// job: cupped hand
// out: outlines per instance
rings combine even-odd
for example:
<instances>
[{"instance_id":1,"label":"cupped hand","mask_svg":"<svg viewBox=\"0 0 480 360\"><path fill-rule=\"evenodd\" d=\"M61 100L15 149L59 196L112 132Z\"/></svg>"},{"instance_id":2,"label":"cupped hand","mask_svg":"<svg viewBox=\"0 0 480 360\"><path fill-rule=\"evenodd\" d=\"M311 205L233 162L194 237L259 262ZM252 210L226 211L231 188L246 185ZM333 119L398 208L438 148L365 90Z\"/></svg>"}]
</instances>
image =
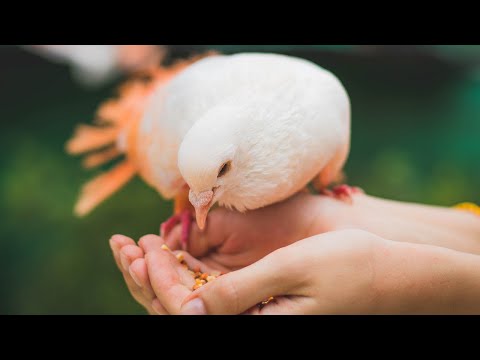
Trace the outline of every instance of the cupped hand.
<instances>
[{"instance_id":1,"label":"cupped hand","mask_svg":"<svg viewBox=\"0 0 480 360\"><path fill-rule=\"evenodd\" d=\"M321 234L302 240L273 252L253 264L224 275L193 292L183 300L180 313L191 314L327 314L338 313L365 313L374 310L375 297L374 284L377 250L386 245L387 241L375 235L359 230L344 230ZM275 299L263 307L255 306L272 295Z\"/></svg>"},{"instance_id":2,"label":"cupped hand","mask_svg":"<svg viewBox=\"0 0 480 360\"><path fill-rule=\"evenodd\" d=\"M172 252L163 248L164 240L156 235L148 235L141 238L139 244L145 257L140 256L140 251L133 248L130 241L119 235L112 237L112 244L124 242L120 255L120 266L132 294L150 313L165 314L235 314L245 313L258 314L283 314L331 313L335 309L344 309L347 304L352 306L351 311L362 311L368 302L371 291L373 247L383 241L379 237L362 231L352 230L327 233L306 239L274 251L250 265L223 275L195 291L192 289L195 282L188 269L181 265L175 255L181 252L191 270L197 268L203 272L211 272L216 270L183 251ZM260 310L254 306L270 296L276 296L276 300ZM344 299L345 305L339 304L338 299Z\"/></svg>"},{"instance_id":3,"label":"cupped hand","mask_svg":"<svg viewBox=\"0 0 480 360\"><path fill-rule=\"evenodd\" d=\"M145 308L149 314L155 314L157 313L166 314L166 312L161 306L156 309L152 308L152 302L156 297L151 287L144 261L144 251L130 238L123 235L114 235L110 240L110 244L116 265L122 274L128 289L135 300Z\"/></svg>"},{"instance_id":4,"label":"cupped hand","mask_svg":"<svg viewBox=\"0 0 480 360\"><path fill-rule=\"evenodd\" d=\"M221 208L215 210L210 213L206 229L202 232L194 225L192 229L189 251L197 260L186 254L190 262L202 267L206 271L219 270L225 272L240 269L253 263L275 250L289 245L299 240L326 232L345 229L362 229L383 238L403 242L423 243L442 246L457 250L476 253L480 252L478 219L468 214L450 209L403 203L371 197L366 195L355 195L353 205L326 197L301 193L284 202L243 214ZM112 249L129 289L135 299L149 311L163 314L168 312L160 300L162 296L153 291L161 286L149 278L162 282L162 275L167 276L170 271L165 260L166 252L159 252L164 240L154 235L149 235L142 238L137 247L133 240L119 235L111 239ZM180 228L175 228L165 240L168 246L174 251L179 249ZM187 280L187 291L183 292L183 297L166 301L175 304L175 313L179 313L182 302L191 291ZM182 273L184 269L177 266L179 262L174 262L175 273ZM168 292L168 287L163 289Z\"/></svg>"},{"instance_id":5,"label":"cupped hand","mask_svg":"<svg viewBox=\"0 0 480 360\"><path fill-rule=\"evenodd\" d=\"M444 247L388 240L362 230L340 230L314 236L277 250L251 265L224 275L193 292L185 298L180 306L180 314L399 314L474 314L479 312L480 284L480 256L452 250ZM275 299L263 307L255 306L272 295Z\"/></svg>"},{"instance_id":6,"label":"cupped hand","mask_svg":"<svg viewBox=\"0 0 480 360\"><path fill-rule=\"evenodd\" d=\"M189 253L184 252L187 261L192 267L199 267L206 272L227 272L247 266L262 258L269 253L281 247L286 246L311 235L313 231L317 231L318 199L308 194L301 193L284 202L243 214L221 208L217 208L209 214L207 228L203 231L193 224L189 244ZM137 245L134 240L122 235L116 235L111 238L110 245L117 264L133 297L151 313L166 314L166 310L159 298L165 299L155 293L155 287L165 287L166 272L173 264L176 272L185 275L184 268L178 266L178 260L163 268L160 264L169 264L167 253L160 248L164 244L168 245L172 250L178 252L180 248L180 227L175 227L165 240L155 235L147 235L141 238ZM184 298L167 300L168 303L177 302L181 303ZM148 261L146 253L150 253L150 263ZM152 279L157 279L163 284L158 284ZM173 305L167 305L171 310Z\"/></svg>"}]
</instances>

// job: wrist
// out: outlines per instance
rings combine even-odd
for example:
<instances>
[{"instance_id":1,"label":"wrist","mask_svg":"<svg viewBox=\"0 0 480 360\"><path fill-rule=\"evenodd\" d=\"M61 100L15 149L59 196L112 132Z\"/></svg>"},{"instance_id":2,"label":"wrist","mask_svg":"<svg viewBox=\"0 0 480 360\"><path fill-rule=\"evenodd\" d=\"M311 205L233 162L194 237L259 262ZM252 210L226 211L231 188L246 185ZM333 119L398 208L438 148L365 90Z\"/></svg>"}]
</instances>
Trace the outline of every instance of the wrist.
<instances>
[{"instance_id":1,"label":"wrist","mask_svg":"<svg viewBox=\"0 0 480 360\"><path fill-rule=\"evenodd\" d=\"M378 250L374 283L375 302L376 306L375 312L379 313L402 314L451 314L472 313L480 311L480 256L459 252L444 248L431 246L388 241L383 248Z\"/></svg>"},{"instance_id":2,"label":"wrist","mask_svg":"<svg viewBox=\"0 0 480 360\"><path fill-rule=\"evenodd\" d=\"M411 203L406 203L382 199L376 199L377 202L380 201L391 206L395 214L400 216L404 216L414 222L418 223L426 229L421 242L465 252L480 254L480 218L477 214L472 212L472 206L456 206L460 208L443 207Z\"/></svg>"},{"instance_id":3,"label":"wrist","mask_svg":"<svg viewBox=\"0 0 480 360\"><path fill-rule=\"evenodd\" d=\"M352 218L352 212L356 207L352 206L352 204L328 197L319 195L310 195L308 200L310 203L308 216L309 220L308 233L306 237L314 236L320 234L341 229L347 227L345 226L346 219ZM354 226L360 228L360 226Z\"/></svg>"}]
</instances>

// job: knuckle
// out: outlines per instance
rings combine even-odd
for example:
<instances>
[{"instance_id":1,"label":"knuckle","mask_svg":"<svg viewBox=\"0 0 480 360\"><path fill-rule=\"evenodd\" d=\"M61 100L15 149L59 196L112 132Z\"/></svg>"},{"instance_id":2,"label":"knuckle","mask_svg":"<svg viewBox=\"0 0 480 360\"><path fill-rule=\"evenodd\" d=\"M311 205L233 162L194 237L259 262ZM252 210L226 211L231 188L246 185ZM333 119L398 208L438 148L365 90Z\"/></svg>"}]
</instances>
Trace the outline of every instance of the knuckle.
<instances>
[{"instance_id":1,"label":"knuckle","mask_svg":"<svg viewBox=\"0 0 480 360\"><path fill-rule=\"evenodd\" d=\"M170 254L163 250L156 250L148 252L147 252L144 257L146 265L149 268L153 267L156 268L164 266L169 263L168 262L168 256L170 256Z\"/></svg>"},{"instance_id":2,"label":"knuckle","mask_svg":"<svg viewBox=\"0 0 480 360\"><path fill-rule=\"evenodd\" d=\"M110 239L110 244L115 244L115 245L120 247L128 243L132 243L133 241L133 240L126 236L119 234L114 234Z\"/></svg>"},{"instance_id":3,"label":"knuckle","mask_svg":"<svg viewBox=\"0 0 480 360\"><path fill-rule=\"evenodd\" d=\"M275 251L266 257L267 261L268 259L274 267L281 267L284 271L288 272L294 269L299 265L295 263L297 258L295 248L284 249L286 248L282 248Z\"/></svg>"},{"instance_id":4,"label":"knuckle","mask_svg":"<svg viewBox=\"0 0 480 360\"><path fill-rule=\"evenodd\" d=\"M144 258L147 265L151 264L156 254L151 252L150 252L146 254Z\"/></svg>"},{"instance_id":5,"label":"knuckle","mask_svg":"<svg viewBox=\"0 0 480 360\"><path fill-rule=\"evenodd\" d=\"M359 249L355 253L361 260L366 257L369 259L373 256L378 248L384 243L383 239L376 235L366 231L357 229L351 229L346 231L345 237L349 237L357 240L356 244L358 245Z\"/></svg>"},{"instance_id":6,"label":"knuckle","mask_svg":"<svg viewBox=\"0 0 480 360\"><path fill-rule=\"evenodd\" d=\"M362 229L343 229L345 230L341 230L344 236L355 238L367 238L372 237L372 234Z\"/></svg>"},{"instance_id":7,"label":"knuckle","mask_svg":"<svg viewBox=\"0 0 480 360\"><path fill-rule=\"evenodd\" d=\"M127 245L123 247L121 251L123 254L128 256L135 255L138 253L139 248L135 245Z\"/></svg>"},{"instance_id":8,"label":"knuckle","mask_svg":"<svg viewBox=\"0 0 480 360\"><path fill-rule=\"evenodd\" d=\"M144 268L145 264L145 260L142 258L137 258L131 263L130 267L131 271L137 272L141 272Z\"/></svg>"},{"instance_id":9,"label":"knuckle","mask_svg":"<svg viewBox=\"0 0 480 360\"><path fill-rule=\"evenodd\" d=\"M229 279L225 279L224 281L219 281L217 278L218 283L213 282L216 286L216 295L220 300L223 305L227 308L224 309L230 311L228 312L236 313L240 312L240 304L239 293L237 287L235 283Z\"/></svg>"}]
</instances>

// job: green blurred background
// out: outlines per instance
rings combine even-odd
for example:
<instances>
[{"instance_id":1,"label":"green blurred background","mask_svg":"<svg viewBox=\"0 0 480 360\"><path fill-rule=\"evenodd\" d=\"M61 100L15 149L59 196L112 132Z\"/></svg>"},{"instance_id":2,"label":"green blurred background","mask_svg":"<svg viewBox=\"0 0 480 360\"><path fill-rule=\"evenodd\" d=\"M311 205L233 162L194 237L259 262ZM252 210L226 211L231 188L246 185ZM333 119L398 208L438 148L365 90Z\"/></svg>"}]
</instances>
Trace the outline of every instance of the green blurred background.
<instances>
[{"instance_id":1,"label":"green blurred background","mask_svg":"<svg viewBox=\"0 0 480 360\"><path fill-rule=\"evenodd\" d=\"M132 300L114 264L108 244L109 237L116 232L137 238L146 233L157 233L160 222L167 218L172 209L172 204L161 199L154 191L137 178L84 219L77 219L71 213L80 185L96 173L82 170L79 159L66 156L63 146L77 123L90 121L99 103L111 95L121 78L99 87L87 89L74 82L68 65L55 64L15 46L1 46L0 51L0 118L3 124L0 139L3 148L0 166L0 314L144 314L143 310ZM352 150L346 169L349 183L360 186L370 194L394 199L449 206L462 201L480 202L480 46L387 46L199 45L174 45L169 47L172 59L208 49L216 49L226 53L249 51L277 52L306 58L334 72L342 81L350 95L352 106Z\"/></svg>"}]
</instances>

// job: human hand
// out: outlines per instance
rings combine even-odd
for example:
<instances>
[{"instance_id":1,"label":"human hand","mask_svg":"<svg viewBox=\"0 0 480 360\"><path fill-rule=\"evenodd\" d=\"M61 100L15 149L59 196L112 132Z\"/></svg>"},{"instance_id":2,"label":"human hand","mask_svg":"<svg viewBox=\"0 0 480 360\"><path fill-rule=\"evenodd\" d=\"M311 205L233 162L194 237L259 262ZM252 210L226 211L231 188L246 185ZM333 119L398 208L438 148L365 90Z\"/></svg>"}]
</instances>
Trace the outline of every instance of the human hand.
<instances>
[{"instance_id":1,"label":"human hand","mask_svg":"<svg viewBox=\"0 0 480 360\"><path fill-rule=\"evenodd\" d=\"M401 202L378 198L360 193L353 195L353 204L328 197L315 195L303 192L282 202L243 214L223 208L218 208L210 213L206 228L202 233L195 224L191 233L188 250L194 256L225 271L237 269L249 264L279 248L308 237L326 232L347 229L361 229L391 240L440 246L471 253L480 254L480 224L479 217L473 214L451 208ZM173 250L180 249L180 227L176 227L165 240Z\"/></svg>"},{"instance_id":2,"label":"human hand","mask_svg":"<svg viewBox=\"0 0 480 360\"><path fill-rule=\"evenodd\" d=\"M151 314L165 315L170 314L179 314L182 301L190 294L195 283L193 276L179 261L173 252L164 250L162 247L165 243L161 237L154 235L143 236L139 241L139 247L131 238L121 235L115 235L109 240L115 260L134 299L140 304ZM215 271L183 251L177 251L177 254L181 252L191 269L197 268L203 272L211 273Z\"/></svg>"},{"instance_id":3,"label":"human hand","mask_svg":"<svg viewBox=\"0 0 480 360\"><path fill-rule=\"evenodd\" d=\"M131 264L137 259L142 259L143 263L144 251L139 247L138 247L134 240L123 235L113 235L109 241L115 262L124 279L128 289L135 300L146 309L149 314L154 314L158 313L167 314L160 308L155 309L151 307L155 296L152 290L146 269L134 267L132 269L139 273L140 278L133 278L130 271ZM143 280L144 286L142 287L138 285L141 283L139 279Z\"/></svg>"},{"instance_id":4,"label":"human hand","mask_svg":"<svg viewBox=\"0 0 480 360\"><path fill-rule=\"evenodd\" d=\"M277 250L255 263L242 269L228 273L192 292L180 304L180 314L396 314L461 314L478 313L480 309L480 256L429 245L406 243L391 241L361 230L343 230L314 236ZM262 308L254 306L271 295L276 299ZM150 262L157 262L154 255L146 253ZM162 268L163 274L168 274L172 269Z\"/></svg>"},{"instance_id":5,"label":"human hand","mask_svg":"<svg viewBox=\"0 0 480 360\"><path fill-rule=\"evenodd\" d=\"M194 223L191 234L189 252L201 260L196 264L207 272L217 271L228 272L248 265L260 259L270 252L311 235L310 230L315 218L316 197L302 193L283 202L261 209L242 214L222 208L218 208L210 213L207 228L202 233ZM151 283L144 255L146 251L152 252L160 251L161 245L165 243L163 239L155 235L146 235L140 239L137 246L134 240L122 235L114 235L109 242L116 262L133 297L150 313L166 313L165 309L158 299L152 288L156 287ZM166 243L174 251L180 249L180 227L175 227L166 239ZM193 262L193 258L186 254L189 260ZM156 273L152 277L159 278Z\"/></svg>"},{"instance_id":6,"label":"human hand","mask_svg":"<svg viewBox=\"0 0 480 360\"><path fill-rule=\"evenodd\" d=\"M440 245L459 250L478 252L479 220L468 214L450 209L403 203L375 198L364 195L356 195L352 205L325 197L302 193L286 201L261 209L242 214L224 209L217 209L210 214L206 230L201 233L194 224L192 231L189 251L209 268L226 272L244 267L252 263L278 248L319 233L341 229L356 228L363 229L392 240ZM134 241L129 239L130 246L123 249L126 268L123 272L130 290L137 298L139 293L144 294L143 304L152 300L160 308L158 301L148 280L149 276L143 255L146 246L134 249ZM168 245L174 250L180 248L179 239L180 229L176 228L166 239ZM138 280L139 288L132 289L133 277ZM159 237L150 238L150 242L164 243ZM129 269L135 259L135 264Z\"/></svg>"},{"instance_id":7,"label":"human hand","mask_svg":"<svg viewBox=\"0 0 480 360\"><path fill-rule=\"evenodd\" d=\"M148 235L141 238L138 247L132 247L133 240L119 235L113 237L111 241L113 249L116 243L124 243L120 253L120 266L130 290L137 301L151 313L166 314L192 314L207 313L237 314L247 311L252 314L263 313L311 313L320 310L315 302L319 295L325 296L324 291L330 291L328 298L346 298L349 293L361 294L369 285L369 266L373 243L381 241L379 237L363 232L350 230L331 233L303 240L273 252L257 262L244 268L219 277L196 291L191 290L195 282L189 272L179 262L174 253L162 249L163 239L154 235ZM316 288L319 279L313 274L323 274L322 281L325 289L320 289L309 298L300 293L298 296L288 292L298 289L298 284L307 286L306 279L312 279L304 293L310 293L310 288ZM212 268L186 253L182 252L190 268L199 267L202 272L213 272ZM337 291L332 291L339 275L352 277L355 273L355 278L348 281L352 288L338 286ZM261 311L252 306L272 295L277 296L275 302L270 304ZM202 303L191 301L192 297L202 297ZM360 304L360 299L356 298L356 305ZM204 289L214 289L205 293ZM220 305L227 300L229 304ZM331 304L338 304L337 300ZM321 309L326 312L326 307Z\"/></svg>"}]
</instances>

